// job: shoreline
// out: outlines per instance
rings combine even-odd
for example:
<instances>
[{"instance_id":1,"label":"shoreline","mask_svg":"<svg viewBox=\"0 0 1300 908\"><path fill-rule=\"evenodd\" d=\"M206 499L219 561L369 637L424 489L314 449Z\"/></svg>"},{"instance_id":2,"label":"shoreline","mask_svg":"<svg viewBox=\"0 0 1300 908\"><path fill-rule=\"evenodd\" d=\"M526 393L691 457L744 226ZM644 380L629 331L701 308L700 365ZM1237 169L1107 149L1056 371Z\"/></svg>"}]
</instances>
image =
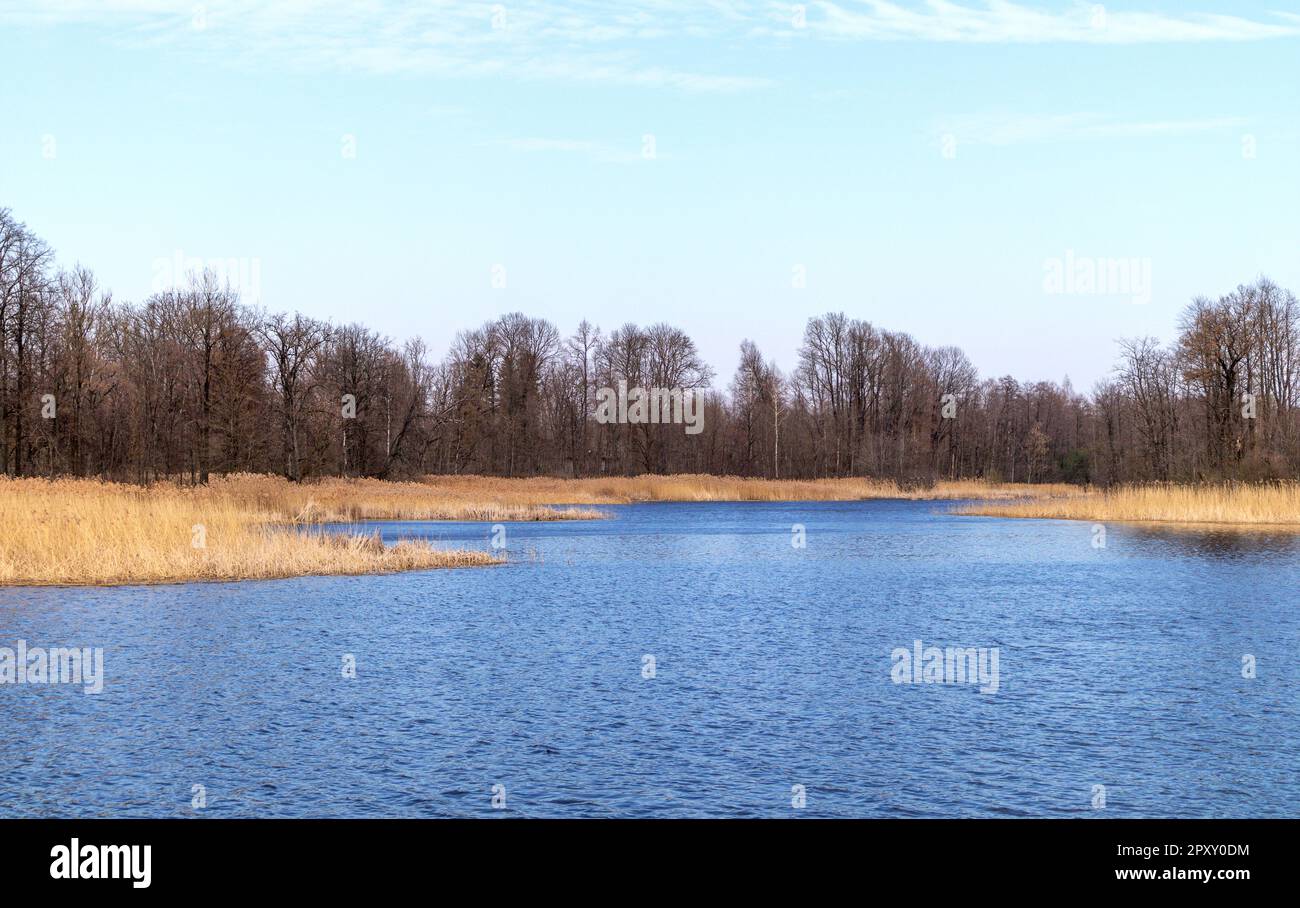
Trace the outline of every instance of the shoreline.
<instances>
[{"instance_id":1,"label":"shoreline","mask_svg":"<svg viewBox=\"0 0 1300 908\"><path fill-rule=\"evenodd\" d=\"M493 566L506 559L479 549L441 549L419 539L385 545L375 533L310 533L311 527L392 521L497 523L608 519L598 506L641 503L792 502L895 500L953 502L952 515L1129 523L1171 529L1300 533L1300 482L1265 485L1130 486L1104 490L1057 484L1017 485L976 480L940 481L922 486L870 479L771 480L686 474L575 479L432 476L408 482L332 478L298 484L268 475L240 474L215 478L207 487L170 483L136 486L85 479L0 479L0 586L99 586L278 579L306 576L356 576L442 568Z\"/></svg>"}]
</instances>

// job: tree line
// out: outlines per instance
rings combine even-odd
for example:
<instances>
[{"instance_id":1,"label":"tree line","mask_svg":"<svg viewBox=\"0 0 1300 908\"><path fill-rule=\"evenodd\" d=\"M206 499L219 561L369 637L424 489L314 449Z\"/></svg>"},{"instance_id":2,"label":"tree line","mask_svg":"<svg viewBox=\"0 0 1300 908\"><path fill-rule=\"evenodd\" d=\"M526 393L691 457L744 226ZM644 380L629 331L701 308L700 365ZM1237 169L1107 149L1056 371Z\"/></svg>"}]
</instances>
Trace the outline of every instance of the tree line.
<instances>
[{"instance_id":1,"label":"tree line","mask_svg":"<svg viewBox=\"0 0 1300 908\"><path fill-rule=\"evenodd\" d=\"M669 324L626 324L606 330L584 321L568 336L546 320L513 312L460 335L440 360L417 338L398 343L359 324L334 325L300 314L270 313L248 306L210 270L137 303L115 302L86 268L58 269L51 248L4 209L0 209L0 471L9 476L78 476L144 482L167 478L203 483L214 473L277 472L293 480L324 476L409 477L432 473L581 476L689 472L780 478L871 476L916 483L975 477L1014 482L1187 481L1294 477L1300 464L1300 312L1294 295L1263 278L1216 299L1197 298L1184 310L1172 345L1147 337L1121 341L1113 374L1084 395L1066 383L1021 383L1011 377L983 378L957 347L927 347L910 336L835 312L809 319L794 367L785 372L745 339L735 374L723 388L687 333ZM674 424L600 422L596 417L597 393L622 381L631 387L680 389L698 395L703 430L690 435Z\"/></svg>"}]
</instances>

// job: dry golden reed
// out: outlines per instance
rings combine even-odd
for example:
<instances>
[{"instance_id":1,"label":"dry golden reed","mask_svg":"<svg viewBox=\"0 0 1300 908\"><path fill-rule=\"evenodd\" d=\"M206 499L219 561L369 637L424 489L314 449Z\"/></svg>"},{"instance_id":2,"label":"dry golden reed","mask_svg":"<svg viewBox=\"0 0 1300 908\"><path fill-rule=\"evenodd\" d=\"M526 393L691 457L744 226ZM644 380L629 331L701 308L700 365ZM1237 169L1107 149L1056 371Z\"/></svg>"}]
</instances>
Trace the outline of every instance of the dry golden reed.
<instances>
[{"instance_id":1,"label":"dry golden reed","mask_svg":"<svg viewBox=\"0 0 1300 908\"><path fill-rule=\"evenodd\" d=\"M552 507L561 500L536 501L516 496L496 484L519 481L472 478L473 482L397 482L366 478L329 478L294 484L280 477L260 474L236 474L211 480L212 493L271 512L283 519L299 522L347 522L359 520L443 520L500 522L598 518L606 515L596 510Z\"/></svg>"},{"instance_id":2,"label":"dry golden reed","mask_svg":"<svg viewBox=\"0 0 1300 908\"><path fill-rule=\"evenodd\" d=\"M773 481L701 475L648 476L569 480L547 478L513 479L473 476L430 476L419 482L390 482L373 479L333 479L293 484L277 476L238 474L215 479L205 488L163 482L144 487L87 480L0 479L0 584L111 584L271 578L312 574L373 573L422 568L487 564L497 560L484 552L439 550L419 541L385 547L373 538L302 531L322 523L364 520L454 520L491 522L599 518L602 511L578 506L648 501L746 501L999 498L1026 494L1025 487L946 481L926 490L906 490L891 482L862 479ZM202 546L196 547L196 527L202 527ZM1049 494L1049 487L1034 487L1038 494Z\"/></svg>"},{"instance_id":3,"label":"dry golden reed","mask_svg":"<svg viewBox=\"0 0 1300 908\"><path fill-rule=\"evenodd\" d=\"M691 474L573 479L543 478L512 479L478 476L427 476L423 483L454 499L507 502L537 506L558 504L593 505L656 501L849 501L886 498L920 500L999 499L1038 495L1064 494L1075 487L1064 485L1032 486L990 483L978 480L940 481L930 488L905 488L892 481L859 478L800 480L775 480Z\"/></svg>"},{"instance_id":4,"label":"dry golden reed","mask_svg":"<svg viewBox=\"0 0 1300 908\"><path fill-rule=\"evenodd\" d=\"M1210 524L1241 528L1260 527L1300 526L1300 483L1288 482L1256 485L1235 484L1219 485L1131 485L1108 490L1074 490L1066 495L1009 502L984 502L959 508L960 513L1001 517L1050 518L1099 521L1158 522L1174 524Z\"/></svg>"},{"instance_id":5,"label":"dry golden reed","mask_svg":"<svg viewBox=\"0 0 1300 908\"><path fill-rule=\"evenodd\" d=\"M187 488L164 484L142 487L81 480L0 479L0 583L17 585L158 583L200 580L259 579L321 574L364 574L428 568L495 564L498 560L487 552L440 550L422 541L405 541L386 547L375 536L328 534L303 530L308 518L295 519L270 501L260 505L257 500L274 483L250 483L235 492L236 480L220 481L207 488ZM286 494L278 500L281 507L297 502L297 494Z\"/></svg>"},{"instance_id":6,"label":"dry golden reed","mask_svg":"<svg viewBox=\"0 0 1300 908\"><path fill-rule=\"evenodd\" d=\"M572 480L549 478L511 479L475 476L429 476L415 483L343 478L293 484L276 476L239 474L215 479L205 488L161 482L147 487L82 480L0 479L0 584L108 584L268 578L320 574L358 574L497 563L498 559L486 552L441 550L419 540L385 547L376 537L313 532L320 523L366 520L453 520L493 522L597 518L605 515L591 505L654 501L848 501L887 498L981 501L958 509L963 513L1000 516L1258 525L1300 524L1300 485L1238 486L1136 486L1102 492L1063 485L1024 486L977 481L941 481L928 488L902 487L892 481L865 479L771 480L695 475L613 477Z\"/></svg>"}]
</instances>

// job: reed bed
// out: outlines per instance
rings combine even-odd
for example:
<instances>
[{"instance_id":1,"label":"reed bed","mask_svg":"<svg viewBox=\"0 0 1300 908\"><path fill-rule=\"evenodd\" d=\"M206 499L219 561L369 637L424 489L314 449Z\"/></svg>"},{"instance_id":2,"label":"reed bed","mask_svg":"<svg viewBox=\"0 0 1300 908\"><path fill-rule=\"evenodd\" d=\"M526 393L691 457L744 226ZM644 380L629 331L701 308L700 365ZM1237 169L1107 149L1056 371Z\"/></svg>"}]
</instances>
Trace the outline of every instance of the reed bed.
<instances>
[{"instance_id":1,"label":"reed bed","mask_svg":"<svg viewBox=\"0 0 1300 908\"><path fill-rule=\"evenodd\" d=\"M1077 520L1219 525L1239 528L1300 526L1300 483L1287 482L1267 484L1130 485L1107 490L1075 490L1067 495L1007 502L982 502L957 508L960 513L1005 517L1073 519Z\"/></svg>"},{"instance_id":2,"label":"reed bed","mask_svg":"<svg viewBox=\"0 0 1300 908\"><path fill-rule=\"evenodd\" d=\"M599 518L598 505L660 501L851 501L886 498L921 500L975 500L957 508L959 513L1010 517L1300 528L1300 482L1265 485L1130 486L1103 491L1064 485L1012 485L969 480L914 487L873 479L770 480L700 475L612 477L573 480L550 478L509 479L477 476L429 476L416 483L347 478L297 483L266 475L231 475L199 488L166 482L141 487L92 480L0 479L0 584L114 584L274 578L316 574L359 574L493 564L500 560L488 552L442 550L418 540L385 547L376 536L315 532L322 523L367 520L452 520L494 522Z\"/></svg>"},{"instance_id":3,"label":"reed bed","mask_svg":"<svg viewBox=\"0 0 1300 908\"><path fill-rule=\"evenodd\" d=\"M416 540L386 547L374 537L309 531L323 523L368 520L447 520L496 522L598 518L606 515L592 505L650 501L807 501L888 498L934 499L997 498L1052 493L1052 487L1007 486L978 482L942 482L930 488L904 488L893 482L863 479L769 480L697 475L618 477L572 480L550 478L510 479L475 476L430 476L418 482L390 482L373 479L329 479L294 484L276 476L240 474L215 478L206 488L163 482L143 487L92 480L0 479L0 584L114 584L274 578L315 574L358 574L495 563L498 559L485 552L441 550Z\"/></svg>"},{"instance_id":4,"label":"reed bed","mask_svg":"<svg viewBox=\"0 0 1300 908\"><path fill-rule=\"evenodd\" d=\"M929 487L904 487L891 480L857 478L800 480L777 480L690 474L575 479L541 478L512 479L478 476L427 476L423 483L452 498L508 502L537 506L557 504L593 505L659 501L849 501L888 498L918 500L998 499L1066 494L1075 487L1066 485L1042 485L1032 486L992 483L978 480L940 481Z\"/></svg>"},{"instance_id":5,"label":"reed bed","mask_svg":"<svg viewBox=\"0 0 1300 908\"><path fill-rule=\"evenodd\" d=\"M233 479L204 488L187 488L164 484L142 487L83 480L0 479L0 583L14 585L96 585L261 579L323 574L372 574L417 569L487 565L499 560L487 552L441 550L421 541L404 541L387 547L375 536L311 532L314 515L290 515L270 503L258 504L250 486L232 491ZM296 503L295 496L284 496L279 504Z\"/></svg>"},{"instance_id":6,"label":"reed bed","mask_svg":"<svg viewBox=\"0 0 1300 908\"><path fill-rule=\"evenodd\" d=\"M255 474L234 474L213 479L209 487L214 494L276 514L280 519L301 522L349 522L361 520L443 520L497 522L589 519L607 516L598 510L554 507L564 499L534 500L513 495L510 488L498 488L495 484L513 482L475 477L476 482L447 483L435 482L400 482L362 478L330 478L294 484L278 476Z\"/></svg>"}]
</instances>

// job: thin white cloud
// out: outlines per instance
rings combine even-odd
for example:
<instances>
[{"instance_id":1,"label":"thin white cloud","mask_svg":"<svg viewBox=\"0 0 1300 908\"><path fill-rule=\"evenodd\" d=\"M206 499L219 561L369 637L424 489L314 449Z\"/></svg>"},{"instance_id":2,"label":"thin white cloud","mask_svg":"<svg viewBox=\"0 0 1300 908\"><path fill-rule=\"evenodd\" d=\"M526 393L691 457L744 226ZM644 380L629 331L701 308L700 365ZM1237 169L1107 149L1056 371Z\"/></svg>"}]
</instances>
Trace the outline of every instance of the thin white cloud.
<instances>
[{"instance_id":1,"label":"thin white cloud","mask_svg":"<svg viewBox=\"0 0 1300 908\"><path fill-rule=\"evenodd\" d=\"M676 57L667 41L689 34L724 38L737 19L752 15L739 4L657 0L650 4L619 0L582 0L477 2L370 0L291 0L271 4L246 0L0 0L0 25L47 27L69 24L99 27L115 41L153 48L173 47L190 54L205 53L235 62L382 74L431 74L449 77L493 76L662 87L687 91L730 92L769 84L765 77L719 71L708 53L669 65L665 57Z\"/></svg>"},{"instance_id":2,"label":"thin white cloud","mask_svg":"<svg viewBox=\"0 0 1300 908\"><path fill-rule=\"evenodd\" d=\"M1112 138L1133 138L1204 133L1244 127L1247 121L1241 118L1215 118L1148 120L1124 120L1098 113L1073 113L1064 115L1028 116L1009 114L979 114L949 118L937 124L935 131L940 138L949 136L960 145L981 145L1004 146L1036 142L1052 142Z\"/></svg>"},{"instance_id":3,"label":"thin white cloud","mask_svg":"<svg viewBox=\"0 0 1300 908\"><path fill-rule=\"evenodd\" d=\"M513 151L524 153L549 153L576 154L594 161L606 163L640 163L666 156L656 153L649 157L641 150L617 147L608 143L565 138L527 137L501 140L490 144L505 147Z\"/></svg>"},{"instance_id":4,"label":"thin white cloud","mask_svg":"<svg viewBox=\"0 0 1300 908\"><path fill-rule=\"evenodd\" d=\"M552 151L590 153L596 147L594 143L582 140L539 138L534 137L511 139L505 140L501 143L516 151L531 152L548 152Z\"/></svg>"},{"instance_id":5,"label":"thin white cloud","mask_svg":"<svg viewBox=\"0 0 1300 908\"><path fill-rule=\"evenodd\" d=\"M1165 42L1252 41L1300 36L1300 15L1275 13L1255 17L1209 12L1145 12L1071 0L1036 5L1008 0L813 0L710 0L503 0L499 3L456 0L284 0L272 3L249 0L0 0L0 25L29 27L86 26L101 30L110 40L254 66L274 65L376 74L432 74L447 77L503 77L630 85L702 92L737 91L770 84L762 74L719 71L719 59L736 59L735 48L763 48L795 38L830 42L913 41L919 42L1135 44Z\"/></svg>"},{"instance_id":6,"label":"thin white cloud","mask_svg":"<svg viewBox=\"0 0 1300 908\"><path fill-rule=\"evenodd\" d=\"M425 109L425 114L432 118L458 117L467 115L470 112L465 108L458 105L433 105Z\"/></svg>"},{"instance_id":7,"label":"thin white cloud","mask_svg":"<svg viewBox=\"0 0 1300 908\"><path fill-rule=\"evenodd\" d=\"M1273 14L1269 19L1252 19L1234 15L1193 12L1174 14L1115 9L1103 3L1076 2L1050 8L998 0L965 4L939 0L907 5L883 0L860 0L854 3L813 0L807 10L805 27L812 35L842 39L889 41L894 40L977 43L1069 43L1114 44L1173 43L1216 41L1250 41L1300 36L1300 18L1286 14Z\"/></svg>"}]
</instances>

